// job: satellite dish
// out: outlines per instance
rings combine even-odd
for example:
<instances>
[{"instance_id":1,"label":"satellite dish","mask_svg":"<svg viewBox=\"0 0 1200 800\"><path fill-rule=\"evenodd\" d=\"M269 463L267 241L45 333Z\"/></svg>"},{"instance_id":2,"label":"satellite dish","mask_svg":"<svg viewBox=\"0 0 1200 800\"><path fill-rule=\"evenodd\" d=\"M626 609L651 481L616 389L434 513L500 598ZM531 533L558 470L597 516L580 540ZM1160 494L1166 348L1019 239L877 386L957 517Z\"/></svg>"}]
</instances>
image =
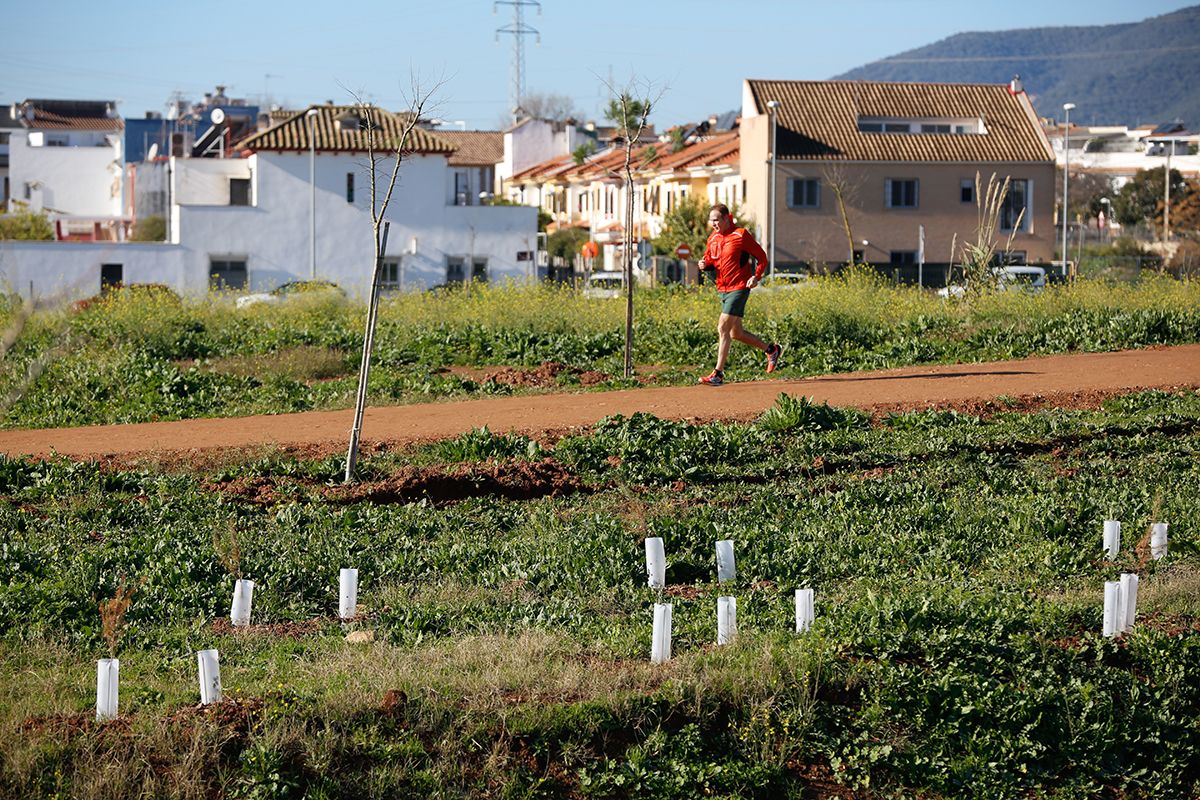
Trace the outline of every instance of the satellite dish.
<instances>
[{"instance_id":1,"label":"satellite dish","mask_svg":"<svg viewBox=\"0 0 1200 800\"><path fill-rule=\"evenodd\" d=\"M216 108L211 111L210 118L213 124L218 125L224 121L226 116L224 111L220 108Z\"/></svg>"},{"instance_id":2,"label":"satellite dish","mask_svg":"<svg viewBox=\"0 0 1200 800\"><path fill-rule=\"evenodd\" d=\"M150 144L145 159L147 161L153 161L157 158L158 152L158 142Z\"/></svg>"}]
</instances>

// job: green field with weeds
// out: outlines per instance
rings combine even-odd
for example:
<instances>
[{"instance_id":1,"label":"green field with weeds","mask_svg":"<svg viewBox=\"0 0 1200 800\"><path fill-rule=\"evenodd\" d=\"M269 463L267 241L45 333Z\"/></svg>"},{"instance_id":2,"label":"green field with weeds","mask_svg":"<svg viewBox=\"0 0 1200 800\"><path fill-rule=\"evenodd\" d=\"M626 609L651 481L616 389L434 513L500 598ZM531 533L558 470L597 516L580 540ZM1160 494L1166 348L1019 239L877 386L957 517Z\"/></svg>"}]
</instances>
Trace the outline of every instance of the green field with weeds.
<instances>
[{"instance_id":1,"label":"green field with weeds","mask_svg":"<svg viewBox=\"0 0 1200 800\"><path fill-rule=\"evenodd\" d=\"M1196 798L1200 786L1200 391L1115 397L1094 411L1001 412L986 418L945 410L872 417L785 397L753 424L690 424L647 417L612 418L556 442L476 431L442 443L364 458L359 484L341 486L342 462L273 455L199 470L0 460L0 626L0 794L10 797L366 798L371 797L619 797ZM995 299L987 314L928 303L861 305L852 320L892 332L915 323L1000 345L980 331L1053 329L1050 320L1082 320L1069 336L1162 320L1155 336L1194 337L1198 314L1184 284L1131 290L1118 313L1088 305L1085 292ZM244 318L204 306L185 309L195 343L252 342L265 353L284 344L353 348L353 310L274 309ZM412 352L407 364L433 364L419 333L519 330L512 317L442 328L434 311L406 300L387 310L383 352ZM121 658L121 718L95 723L96 660L109 654L97 606L124 585L136 587L114 652ZM674 660L650 665L651 607L659 596L645 585L645 537L665 539L669 601L674 605ZM95 341L123 342L140 328L144 358L175 359L181 338L116 311L70 320ZM1141 575L1137 627L1115 640L1100 636L1103 584L1124 571ZM198 709L195 651L218 647L227 702ZM362 618L345 628L336 620L338 568L358 568ZM227 619L235 574L255 580L253 626L234 631ZM737 597L739 633L734 645L715 647L717 596ZM533 363L549 354L462 350L432 348L446 358ZM714 541L735 540L739 572L733 584L716 584ZM759 306L780 332L815 323L815 305L795 317L774 299ZM533 319L499 294L431 299ZM817 616L811 632L794 634L793 591L813 587ZM681 294L655 312L677 322L710 307L706 299ZM1160 561L1148 557L1147 524L1170 522L1170 553ZM1107 517L1124 522L1121 554L1103 559L1100 528ZM546 324L577 342L604 331L569 327L545 294ZM848 369L876 351L828 339ZM1037 345L1104 347L1103 340L1060 338ZM233 357L248 346L228 344L191 357ZM647 360L666 352L648 334Z\"/></svg>"},{"instance_id":2,"label":"green field with weeds","mask_svg":"<svg viewBox=\"0 0 1200 800\"><path fill-rule=\"evenodd\" d=\"M301 295L285 303L236 310L230 297L185 302L165 293L125 292L72 311L40 312L25 320L14 305L6 311L9 347L0 367L0 426L35 428L344 408L353 405L364 324L364 305L332 294ZM755 292L748 309L746 327L786 346L782 377L922 364L994 360L1071 351L1097 351L1200 341L1200 283L1160 277L1125 286L1083 281L1036 294L994 293L962 303L888 283L871 273L853 272L792 289ZM375 405L531 391L621 388L638 384L623 379L624 304L619 300L586 299L570 289L508 285L390 297L381 306L369 395ZM638 293L635 344L638 380L661 384L694 383L715 359L717 302L712 290L657 289ZM728 378L742 380L761 376L761 354L740 346L733 349ZM541 376L491 374L486 367L533 368L548 362L556 365Z\"/></svg>"}]
</instances>

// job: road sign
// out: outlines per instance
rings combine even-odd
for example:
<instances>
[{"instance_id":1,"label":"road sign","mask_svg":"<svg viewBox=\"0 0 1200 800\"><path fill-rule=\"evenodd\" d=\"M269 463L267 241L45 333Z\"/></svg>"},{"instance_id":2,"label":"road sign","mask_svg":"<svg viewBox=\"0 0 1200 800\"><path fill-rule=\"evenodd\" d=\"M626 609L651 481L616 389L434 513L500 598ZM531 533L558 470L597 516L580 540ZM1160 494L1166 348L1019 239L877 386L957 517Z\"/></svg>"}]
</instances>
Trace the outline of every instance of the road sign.
<instances>
[{"instance_id":1,"label":"road sign","mask_svg":"<svg viewBox=\"0 0 1200 800\"><path fill-rule=\"evenodd\" d=\"M691 254L691 247L685 243L678 246L675 250L676 255L680 258L687 259Z\"/></svg>"}]
</instances>

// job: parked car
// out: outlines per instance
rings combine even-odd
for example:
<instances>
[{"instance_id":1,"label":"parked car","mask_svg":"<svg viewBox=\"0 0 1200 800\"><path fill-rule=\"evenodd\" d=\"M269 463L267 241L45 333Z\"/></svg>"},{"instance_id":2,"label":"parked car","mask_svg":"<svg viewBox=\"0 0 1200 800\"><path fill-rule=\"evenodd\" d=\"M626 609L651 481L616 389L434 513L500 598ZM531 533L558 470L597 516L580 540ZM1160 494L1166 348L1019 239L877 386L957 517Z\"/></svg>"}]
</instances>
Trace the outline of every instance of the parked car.
<instances>
[{"instance_id":1,"label":"parked car","mask_svg":"<svg viewBox=\"0 0 1200 800\"><path fill-rule=\"evenodd\" d=\"M624 277L622 272L614 271L598 271L592 273L588 278L582 292L584 297L596 299L616 298L621 296L624 286Z\"/></svg>"},{"instance_id":2,"label":"parked car","mask_svg":"<svg viewBox=\"0 0 1200 800\"><path fill-rule=\"evenodd\" d=\"M1039 292L1045 288L1047 281L1045 268L1027 265L1010 265L994 269L997 282L996 286L999 291L1016 291ZM961 285L949 285L937 290L937 294L942 297L962 297L965 293L965 287Z\"/></svg>"},{"instance_id":3,"label":"parked car","mask_svg":"<svg viewBox=\"0 0 1200 800\"><path fill-rule=\"evenodd\" d=\"M253 293L237 298L235 307L240 309L263 303L278 303L295 296L314 293L335 292L344 297L346 293L336 284L330 281L322 280L307 280L303 281L293 281L282 284L269 292Z\"/></svg>"},{"instance_id":4,"label":"parked car","mask_svg":"<svg viewBox=\"0 0 1200 800\"><path fill-rule=\"evenodd\" d=\"M761 286L762 290L786 290L797 289L805 286L811 284L811 279L807 274L797 273L778 272L771 276L765 276Z\"/></svg>"}]
</instances>

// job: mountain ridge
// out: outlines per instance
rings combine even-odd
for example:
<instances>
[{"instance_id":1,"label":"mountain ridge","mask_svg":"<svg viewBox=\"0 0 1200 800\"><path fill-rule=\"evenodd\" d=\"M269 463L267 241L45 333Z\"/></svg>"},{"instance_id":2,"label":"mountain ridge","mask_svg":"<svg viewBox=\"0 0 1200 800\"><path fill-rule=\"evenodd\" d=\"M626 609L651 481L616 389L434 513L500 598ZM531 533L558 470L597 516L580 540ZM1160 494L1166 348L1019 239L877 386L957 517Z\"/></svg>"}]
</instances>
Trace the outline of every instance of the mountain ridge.
<instances>
[{"instance_id":1,"label":"mountain ridge","mask_svg":"<svg viewBox=\"0 0 1200 800\"><path fill-rule=\"evenodd\" d=\"M1073 115L1079 123L1136 125L1180 120L1193 128L1200 123L1200 6L1193 6L1140 21L1097 26L1065 26L965 32L858 67L833 78L837 80L862 80L951 83L1004 83L1018 73L1039 116L1061 118L1063 102L1076 103Z\"/></svg>"}]
</instances>

